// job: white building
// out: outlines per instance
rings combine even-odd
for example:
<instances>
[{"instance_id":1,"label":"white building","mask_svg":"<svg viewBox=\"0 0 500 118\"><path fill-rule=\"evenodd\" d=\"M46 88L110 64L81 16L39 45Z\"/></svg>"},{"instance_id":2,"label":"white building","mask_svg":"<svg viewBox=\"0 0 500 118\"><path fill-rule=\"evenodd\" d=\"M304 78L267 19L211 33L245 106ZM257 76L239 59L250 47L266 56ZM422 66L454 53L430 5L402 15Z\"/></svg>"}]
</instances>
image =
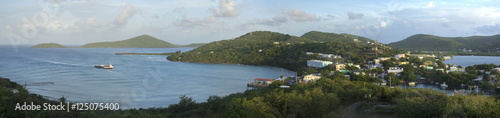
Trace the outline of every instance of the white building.
<instances>
[{"instance_id":1,"label":"white building","mask_svg":"<svg viewBox=\"0 0 500 118\"><path fill-rule=\"evenodd\" d=\"M379 61L384 62L382 61L390 60L390 57L379 57L379 59L378 57Z\"/></svg>"},{"instance_id":2,"label":"white building","mask_svg":"<svg viewBox=\"0 0 500 118\"><path fill-rule=\"evenodd\" d=\"M316 81L321 78L319 74L311 74L304 76L303 81L306 82L312 82Z\"/></svg>"},{"instance_id":3,"label":"white building","mask_svg":"<svg viewBox=\"0 0 500 118\"><path fill-rule=\"evenodd\" d=\"M318 68L321 68L331 64L333 64L333 62L329 61L315 60L308 60L307 62L307 66Z\"/></svg>"},{"instance_id":4,"label":"white building","mask_svg":"<svg viewBox=\"0 0 500 118\"><path fill-rule=\"evenodd\" d=\"M313 55L315 53L311 52L306 52L306 55Z\"/></svg>"},{"instance_id":5,"label":"white building","mask_svg":"<svg viewBox=\"0 0 500 118\"><path fill-rule=\"evenodd\" d=\"M323 54L319 56L321 56L327 58L343 58L339 55L329 54Z\"/></svg>"},{"instance_id":6,"label":"white building","mask_svg":"<svg viewBox=\"0 0 500 118\"><path fill-rule=\"evenodd\" d=\"M403 72L403 68L399 67L389 67L388 71L387 69L388 73L393 73L397 74Z\"/></svg>"},{"instance_id":7,"label":"white building","mask_svg":"<svg viewBox=\"0 0 500 118\"><path fill-rule=\"evenodd\" d=\"M398 54L394 56L396 59L405 58L406 56L406 54Z\"/></svg>"}]
</instances>

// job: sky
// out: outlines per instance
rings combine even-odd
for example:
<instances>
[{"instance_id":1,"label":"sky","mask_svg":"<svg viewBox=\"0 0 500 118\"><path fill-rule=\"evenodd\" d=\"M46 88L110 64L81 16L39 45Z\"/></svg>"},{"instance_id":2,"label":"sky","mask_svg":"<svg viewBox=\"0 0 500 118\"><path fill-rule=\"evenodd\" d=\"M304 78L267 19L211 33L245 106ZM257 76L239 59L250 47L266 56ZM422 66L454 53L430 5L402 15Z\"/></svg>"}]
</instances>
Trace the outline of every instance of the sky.
<instances>
[{"instance_id":1,"label":"sky","mask_svg":"<svg viewBox=\"0 0 500 118\"><path fill-rule=\"evenodd\" d=\"M317 31L333 33L347 33L375 39L383 43L389 43L401 40L415 34L429 34L448 37L487 36L500 34L500 0L449 0L445 1L429 0L341 0L316 0L312 1L298 0L146 0L129 1L124 0L7 0L0 0L0 45L32 45L42 43L57 43L65 45L80 45L95 42L125 40L137 36L146 34L174 44L185 45L192 43L206 43L234 38L253 31L270 31L299 36L311 31Z\"/></svg>"}]
</instances>

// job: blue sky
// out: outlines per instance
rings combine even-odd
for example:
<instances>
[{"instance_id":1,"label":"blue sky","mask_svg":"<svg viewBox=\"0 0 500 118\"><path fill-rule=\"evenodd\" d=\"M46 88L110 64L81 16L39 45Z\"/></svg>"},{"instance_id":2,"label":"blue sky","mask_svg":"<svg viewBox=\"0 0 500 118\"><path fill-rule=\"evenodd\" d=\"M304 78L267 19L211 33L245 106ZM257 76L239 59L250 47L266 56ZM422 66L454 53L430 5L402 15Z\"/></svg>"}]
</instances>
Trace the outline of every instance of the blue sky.
<instances>
[{"instance_id":1,"label":"blue sky","mask_svg":"<svg viewBox=\"0 0 500 118\"><path fill-rule=\"evenodd\" d=\"M378 40L383 43L388 43L398 41L415 34L428 34L451 37L480 35L485 36L500 34L500 0L466 0L434 1L416 0L412 1L388 0L367 1L357 0L346 1L326 0L305 1L301 0L163 0L133 1L111 0L98 1L92 0L17 0L13 1L1 1L0 14L0 44L15 45L31 45L41 43L59 43L65 45L80 45L93 42L122 40L145 34L176 44L205 43L237 37L252 31L271 31L300 36L311 30L335 33L346 33L363 36Z\"/></svg>"}]
</instances>

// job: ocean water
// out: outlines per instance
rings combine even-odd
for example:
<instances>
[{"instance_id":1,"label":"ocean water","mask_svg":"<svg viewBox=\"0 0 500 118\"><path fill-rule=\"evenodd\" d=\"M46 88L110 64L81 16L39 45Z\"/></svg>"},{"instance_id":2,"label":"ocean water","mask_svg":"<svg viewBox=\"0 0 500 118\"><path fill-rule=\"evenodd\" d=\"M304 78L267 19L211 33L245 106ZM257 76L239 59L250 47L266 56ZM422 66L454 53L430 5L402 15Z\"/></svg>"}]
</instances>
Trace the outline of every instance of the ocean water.
<instances>
[{"instance_id":1,"label":"ocean water","mask_svg":"<svg viewBox=\"0 0 500 118\"><path fill-rule=\"evenodd\" d=\"M185 95L194 99L198 102L205 102L208 97L212 95L224 96L232 93L243 92L247 89L246 83L250 82L255 78L278 78L282 73L282 69L277 67L263 66L219 64L211 64L176 62L168 61L164 55L115 55L115 53L126 52L160 53L173 52L180 50L184 52L193 49L192 47L174 48L30 48L26 46L17 47L17 51L11 46L0 46L0 76L7 78L20 84L25 84L45 82L55 82L52 84L25 86L29 91L46 97L55 100L63 96L69 101L76 102L89 102L120 103L120 108L134 108L167 107L168 105L178 103L180 95ZM103 65L113 63L114 69L110 70L94 68L93 65ZM295 73L285 70L285 76L290 76Z\"/></svg>"},{"instance_id":2,"label":"ocean water","mask_svg":"<svg viewBox=\"0 0 500 118\"><path fill-rule=\"evenodd\" d=\"M500 65L500 56L453 56L453 59L448 59L450 60L443 61L443 63L450 64L458 64L464 67L468 66L472 66L478 64L491 64Z\"/></svg>"}]
</instances>

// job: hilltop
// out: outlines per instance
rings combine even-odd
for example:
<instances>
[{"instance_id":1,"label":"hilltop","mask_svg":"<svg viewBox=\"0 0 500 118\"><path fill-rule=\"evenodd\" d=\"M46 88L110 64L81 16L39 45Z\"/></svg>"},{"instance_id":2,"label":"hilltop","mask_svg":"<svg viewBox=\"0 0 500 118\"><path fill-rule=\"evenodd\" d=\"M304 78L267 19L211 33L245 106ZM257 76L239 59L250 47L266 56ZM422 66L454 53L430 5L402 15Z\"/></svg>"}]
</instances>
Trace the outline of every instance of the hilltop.
<instances>
[{"instance_id":1,"label":"hilltop","mask_svg":"<svg viewBox=\"0 0 500 118\"><path fill-rule=\"evenodd\" d=\"M345 43L354 43L363 44L367 44L367 42L376 42L373 40L365 37L348 34L344 33L340 34L332 33L328 33L316 31L311 31L307 33L306 33L300 37L316 41L337 41Z\"/></svg>"},{"instance_id":2,"label":"hilltop","mask_svg":"<svg viewBox=\"0 0 500 118\"><path fill-rule=\"evenodd\" d=\"M56 43L41 43L43 44L39 44L31 47L32 48L64 48L66 47Z\"/></svg>"},{"instance_id":3,"label":"hilltop","mask_svg":"<svg viewBox=\"0 0 500 118\"><path fill-rule=\"evenodd\" d=\"M390 43L391 46L412 50L438 51L460 51L464 49L464 48L468 50L474 51L487 52L495 52L500 51L498 48L500 48L500 35L488 36L481 36L459 37L443 37L425 34L416 34L405 39L397 42Z\"/></svg>"},{"instance_id":4,"label":"hilltop","mask_svg":"<svg viewBox=\"0 0 500 118\"><path fill-rule=\"evenodd\" d=\"M152 37L148 35L142 35L130 39L118 41L110 42L99 42L86 44L80 47L87 48L157 48L176 47L180 47L180 46L172 44L168 42Z\"/></svg>"}]
</instances>

